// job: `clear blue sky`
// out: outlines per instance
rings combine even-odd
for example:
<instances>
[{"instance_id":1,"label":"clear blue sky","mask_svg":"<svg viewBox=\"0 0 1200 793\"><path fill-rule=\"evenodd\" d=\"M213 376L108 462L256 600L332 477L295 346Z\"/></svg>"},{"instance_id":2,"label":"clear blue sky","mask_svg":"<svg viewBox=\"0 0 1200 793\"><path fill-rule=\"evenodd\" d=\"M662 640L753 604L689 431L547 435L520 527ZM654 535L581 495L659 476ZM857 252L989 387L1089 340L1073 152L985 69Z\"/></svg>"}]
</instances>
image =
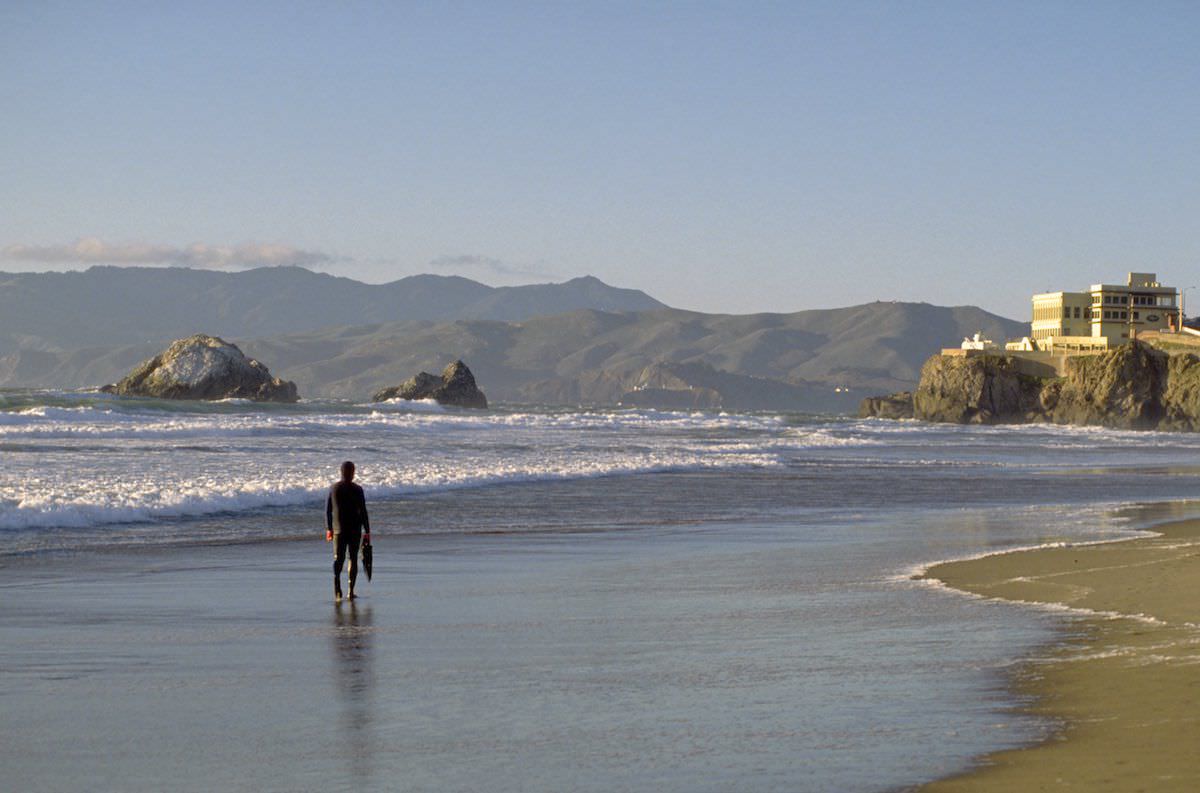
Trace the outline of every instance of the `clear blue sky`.
<instances>
[{"instance_id":1,"label":"clear blue sky","mask_svg":"<svg viewBox=\"0 0 1200 793\"><path fill-rule=\"evenodd\" d=\"M721 3L58 3L9 0L0 5L0 270L61 269L104 258L135 263L148 257L226 267L254 263L258 244L270 244L277 257L374 282L432 270L506 284L592 274L617 285L641 288L674 305L711 311L795 310L894 299L977 305L1025 319L1030 292L1119 280L1128 269L1156 271L1173 286L1200 283L1200 8L1196 2Z\"/></svg>"}]
</instances>

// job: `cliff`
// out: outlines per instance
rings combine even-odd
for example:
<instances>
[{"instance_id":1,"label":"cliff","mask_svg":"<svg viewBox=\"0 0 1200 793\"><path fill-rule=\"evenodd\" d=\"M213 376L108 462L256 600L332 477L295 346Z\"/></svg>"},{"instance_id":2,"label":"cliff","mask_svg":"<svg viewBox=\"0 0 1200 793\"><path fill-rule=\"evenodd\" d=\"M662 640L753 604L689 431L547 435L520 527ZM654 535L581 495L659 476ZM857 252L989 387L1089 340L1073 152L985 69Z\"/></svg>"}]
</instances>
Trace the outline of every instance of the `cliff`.
<instances>
[{"instance_id":1,"label":"cliff","mask_svg":"<svg viewBox=\"0 0 1200 793\"><path fill-rule=\"evenodd\" d=\"M1200 428L1200 358L1192 354L1169 355L1140 342L1133 342L1101 355L1068 358L1065 377L1039 377L1020 372L1020 362L1015 356L999 354L964 357L935 355L924 364L917 391L863 400L860 417L905 418L910 404L912 417L925 421L986 424L1044 422L1129 429L1165 429L1194 431Z\"/></svg>"}]
</instances>

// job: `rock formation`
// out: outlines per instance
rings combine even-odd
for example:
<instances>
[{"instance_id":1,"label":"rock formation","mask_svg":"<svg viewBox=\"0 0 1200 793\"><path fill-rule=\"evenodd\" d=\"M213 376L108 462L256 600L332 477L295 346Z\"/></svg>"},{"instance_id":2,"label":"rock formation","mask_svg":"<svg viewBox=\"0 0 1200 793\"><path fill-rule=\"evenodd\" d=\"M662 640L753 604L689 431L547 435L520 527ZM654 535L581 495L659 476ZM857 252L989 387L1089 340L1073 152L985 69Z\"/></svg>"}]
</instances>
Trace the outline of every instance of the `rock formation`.
<instances>
[{"instance_id":1,"label":"rock formation","mask_svg":"<svg viewBox=\"0 0 1200 793\"><path fill-rule=\"evenodd\" d=\"M435 399L439 404L470 408L487 408L488 404L485 394L478 388L474 376L466 365L459 359L445 367L441 377L425 372L421 372L398 386L384 389L374 395L373 400L378 402L396 398L412 400Z\"/></svg>"},{"instance_id":2,"label":"rock formation","mask_svg":"<svg viewBox=\"0 0 1200 793\"><path fill-rule=\"evenodd\" d=\"M1165 414L1158 428L1191 431L1200 431L1200 358L1190 354L1170 356L1167 368L1166 387L1162 398Z\"/></svg>"},{"instance_id":3,"label":"rock formation","mask_svg":"<svg viewBox=\"0 0 1200 793\"><path fill-rule=\"evenodd\" d=\"M1019 358L1002 354L963 357L935 355L925 363L916 392L864 399L860 409L861 417L901 418L909 405L914 418L930 421L961 423L1014 423L1045 422L1129 429L1200 430L1200 358L1190 353L1170 355L1136 340L1101 355L1072 357L1066 361L1066 377L1037 377L1018 371Z\"/></svg>"},{"instance_id":4,"label":"rock formation","mask_svg":"<svg viewBox=\"0 0 1200 793\"><path fill-rule=\"evenodd\" d=\"M1163 398L1166 390L1169 355L1139 342L1133 342L1099 356L1080 356L1068 360L1068 374L1064 380L1047 382L1043 394L1043 408L1049 421L1061 424L1094 425L1128 429L1155 429L1165 414Z\"/></svg>"},{"instance_id":5,"label":"rock formation","mask_svg":"<svg viewBox=\"0 0 1200 793\"><path fill-rule=\"evenodd\" d=\"M863 418L872 417L891 419L910 419L914 417L913 396L912 392L906 391L890 395L867 397L862 401L858 415Z\"/></svg>"},{"instance_id":6,"label":"rock formation","mask_svg":"<svg viewBox=\"0 0 1200 793\"><path fill-rule=\"evenodd\" d=\"M237 346L216 337L200 334L173 342L165 351L142 363L117 383L103 387L102 391L119 395L179 399L212 400L230 398L242 398L256 401L293 402L299 400L295 383L272 377L266 366L255 360L247 358Z\"/></svg>"},{"instance_id":7,"label":"rock formation","mask_svg":"<svg viewBox=\"0 0 1200 793\"><path fill-rule=\"evenodd\" d=\"M955 357L937 355L928 360L922 368L920 383L912 396L913 416L926 421L986 424L1029 420L1029 413L1038 409L1038 396L1042 384L1041 380L1018 372L1011 357L998 355Z\"/></svg>"}]
</instances>

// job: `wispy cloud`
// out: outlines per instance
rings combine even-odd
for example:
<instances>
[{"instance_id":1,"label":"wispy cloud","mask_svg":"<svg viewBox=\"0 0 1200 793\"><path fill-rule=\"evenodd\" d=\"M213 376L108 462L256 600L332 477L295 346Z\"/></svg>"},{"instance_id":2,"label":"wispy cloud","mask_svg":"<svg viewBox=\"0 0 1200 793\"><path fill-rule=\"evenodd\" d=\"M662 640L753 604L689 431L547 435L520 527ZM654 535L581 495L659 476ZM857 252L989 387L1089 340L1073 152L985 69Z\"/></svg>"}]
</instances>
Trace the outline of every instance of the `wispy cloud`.
<instances>
[{"instance_id":1,"label":"wispy cloud","mask_svg":"<svg viewBox=\"0 0 1200 793\"><path fill-rule=\"evenodd\" d=\"M46 264L77 264L160 265L225 270L236 270L267 266L297 266L309 268L326 267L336 263L338 259L323 252L303 250L288 245L252 243L234 246L224 246L199 243L181 247L135 242L109 242L89 236L70 244L48 245L10 245L0 250L0 257L8 260Z\"/></svg>"},{"instance_id":2,"label":"wispy cloud","mask_svg":"<svg viewBox=\"0 0 1200 793\"><path fill-rule=\"evenodd\" d=\"M487 275L510 279L523 279L532 278L548 280L559 278L558 274L549 271L540 265L517 265L495 258L477 255L464 255L447 255L438 257L428 262L431 268L442 270L451 270L459 273L468 272L478 275Z\"/></svg>"}]
</instances>

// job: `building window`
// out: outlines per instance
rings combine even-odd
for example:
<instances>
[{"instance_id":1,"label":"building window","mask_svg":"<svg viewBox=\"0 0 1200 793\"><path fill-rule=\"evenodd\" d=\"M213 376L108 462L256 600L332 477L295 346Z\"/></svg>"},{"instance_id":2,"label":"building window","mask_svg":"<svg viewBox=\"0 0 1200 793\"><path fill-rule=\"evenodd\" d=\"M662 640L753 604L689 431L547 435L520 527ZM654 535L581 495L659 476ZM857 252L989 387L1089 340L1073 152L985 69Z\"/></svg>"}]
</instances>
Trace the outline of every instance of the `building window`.
<instances>
[{"instance_id":1,"label":"building window","mask_svg":"<svg viewBox=\"0 0 1200 793\"><path fill-rule=\"evenodd\" d=\"M1079 319L1081 315L1081 308L1077 306L1075 307L1074 308L1074 317L1075 319Z\"/></svg>"},{"instance_id":2,"label":"building window","mask_svg":"<svg viewBox=\"0 0 1200 793\"><path fill-rule=\"evenodd\" d=\"M1133 312L1133 319L1137 321L1140 317L1139 316L1139 312L1134 311L1136 312Z\"/></svg>"}]
</instances>

